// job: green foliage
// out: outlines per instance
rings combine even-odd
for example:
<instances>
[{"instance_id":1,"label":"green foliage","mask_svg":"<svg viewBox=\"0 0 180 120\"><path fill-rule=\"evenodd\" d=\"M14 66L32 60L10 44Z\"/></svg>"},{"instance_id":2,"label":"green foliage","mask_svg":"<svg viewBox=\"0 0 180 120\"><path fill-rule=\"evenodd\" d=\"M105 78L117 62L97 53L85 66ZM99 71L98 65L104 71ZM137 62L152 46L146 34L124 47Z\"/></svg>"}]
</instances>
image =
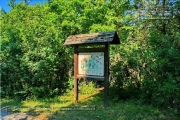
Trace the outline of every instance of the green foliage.
<instances>
[{"instance_id":1,"label":"green foliage","mask_svg":"<svg viewBox=\"0 0 180 120\"><path fill-rule=\"evenodd\" d=\"M68 83L67 81L68 87L66 89L67 92L69 92L73 90L74 88L74 78L73 77L69 77Z\"/></svg>"},{"instance_id":2,"label":"green foliage","mask_svg":"<svg viewBox=\"0 0 180 120\"><path fill-rule=\"evenodd\" d=\"M79 87L79 93L84 94L92 94L97 92L96 88L96 84L93 82L92 81L88 82L84 80L84 81L81 82L78 87Z\"/></svg>"},{"instance_id":3,"label":"green foliage","mask_svg":"<svg viewBox=\"0 0 180 120\"><path fill-rule=\"evenodd\" d=\"M32 96L40 97L57 95L62 92L67 87L66 82L68 78L68 72L70 68L71 62L71 56L69 50L62 45L64 41L55 22L58 16L48 11L48 5L40 6L41 5L30 6L26 5L28 4L18 3L12 11L3 16L2 23L2 46L1 50L2 60L3 63L1 67L2 71L2 96L18 96L24 98ZM33 12L27 12L31 10ZM46 14L46 16L43 15Z\"/></svg>"},{"instance_id":4,"label":"green foliage","mask_svg":"<svg viewBox=\"0 0 180 120\"><path fill-rule=\"evenodd\" d=\"M180 62L180 49L179 45L180 41L179 36L179 25L177 25L178 22L176 18L179 16L179 13L175 13L174 15L170 16L168 20L164 19L157 19L152 20L147 18L148 19L138 19L134 22L133 26L129 27L127 22L119 34L121 39L121 45L119 48L113 47L110 49L112 50L111 55L111 88L113 92L112 93L116 99L118 94L119 99L136 98L142 99L146 103L151 104L156 106L170 109L175 108L177 112L180 107L179 100L180 96L180 88L179 79L180 68L179 70ZM130 17L132 18L136 18L136 13ZM173 3L175 6L180 3ZM173 7L172 10L179 9ZM159 18L162 16L155 16ZM159 2L159 7L161 4ZM163 8L163 6L160 7Z\"/></svg>"}]
</instances>

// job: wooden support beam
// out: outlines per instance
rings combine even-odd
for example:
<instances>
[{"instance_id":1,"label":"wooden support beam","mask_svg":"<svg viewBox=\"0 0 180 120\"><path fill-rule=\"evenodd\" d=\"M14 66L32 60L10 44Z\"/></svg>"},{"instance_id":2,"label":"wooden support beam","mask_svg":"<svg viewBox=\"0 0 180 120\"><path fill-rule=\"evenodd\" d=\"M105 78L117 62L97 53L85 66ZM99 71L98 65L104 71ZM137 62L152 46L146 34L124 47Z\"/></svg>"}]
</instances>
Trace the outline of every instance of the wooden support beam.
<instances>
[{"instance_id":1,"label":"wooden support beam","mask_svg":"<svg viewBox=\"0 0 180 120\"><path fill-rule=\"evenodd\" d=\"M104 81L104 76L100 77L102 76L93 76L81 75L77 75L78 80L79 79L83 79L81 78L85 79L84 78L88 80L90 79L91 80L92 79L98 81Z\"/></svg>"},{"instance_id":2,"label":"wooden support beam","mask_svg":"<svg viewBox=\"0 0 180 120\"><path fill-rule=\"evenodd\" d=\"M78 101L78 81L77 77L78 71L78 52L77 51L78 47L76 44L74 47L74 102L77 103Z\"/></svg>"},{"instance_id":3,"label":"wooden support beam","mask_svg":"<svg viewBox=\"0 0 180 120\"><path fill-rule=\"evenodd\" d=\"M104 105L105 107L108 106L108 97L109 83L109 43L106 43L105 46L105 56L104 57L105 61L104 74L105 78L104 83Z\"/></svg>"},{"instance_id":4,"label":"wooden support beam","mask_svg":"<svg viewBox=\"0 0 180 120\"><path fill-rule=\"evenodd\" d=\"M78 47L77 52L104 52L105 50L105 48L79 48Z\"/></svg>"}]
</instances>

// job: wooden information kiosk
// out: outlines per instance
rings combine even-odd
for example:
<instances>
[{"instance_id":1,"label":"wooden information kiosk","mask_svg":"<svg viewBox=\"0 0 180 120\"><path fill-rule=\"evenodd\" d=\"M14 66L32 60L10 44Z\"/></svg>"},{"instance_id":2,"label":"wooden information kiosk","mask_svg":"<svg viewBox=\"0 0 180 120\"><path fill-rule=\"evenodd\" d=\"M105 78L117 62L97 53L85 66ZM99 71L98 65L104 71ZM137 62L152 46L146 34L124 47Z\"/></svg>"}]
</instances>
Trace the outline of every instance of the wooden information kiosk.
<instances>
[{"instance_id":1,"label":"wooden information kiosk","mask_svg":"<svg viewBox=\"0 0 180 120\"><path fill-rule=\"evenodd\" d=\"M115 31L113 32L108 32L98 33L88 34L70 35L66 40L64 44L65 45L73 45L74 47L74 100L76 104L78 100L78 80L82 78L91 79L95 80L104 81L104 105L107 106L108 104L108 99L109 79L109 51L110 44L120 44L120 41L118 36L116 32ZM102 46L100 47L95 47L97 46Z\"/></svg>"}]
</instances>

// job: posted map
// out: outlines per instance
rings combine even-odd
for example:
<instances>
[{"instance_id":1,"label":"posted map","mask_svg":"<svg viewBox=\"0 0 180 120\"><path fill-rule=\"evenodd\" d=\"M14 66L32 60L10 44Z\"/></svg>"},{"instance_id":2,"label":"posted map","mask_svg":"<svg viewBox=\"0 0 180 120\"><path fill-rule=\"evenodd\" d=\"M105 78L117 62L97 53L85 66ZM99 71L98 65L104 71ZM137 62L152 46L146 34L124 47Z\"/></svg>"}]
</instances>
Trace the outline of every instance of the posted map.
<instances>
[{"instance_id":1,"label":"posted map","mask_svg":"<svg viewBox=\"0 0 180 120\"><path fill-rule=\"evenodd\" d=\"M88 75L103 76L104 76L104 52L89 52L85 53L85 52L83 53L79 53L78 58L78 72L79 74Z\"/></svg>"}]
</instances>

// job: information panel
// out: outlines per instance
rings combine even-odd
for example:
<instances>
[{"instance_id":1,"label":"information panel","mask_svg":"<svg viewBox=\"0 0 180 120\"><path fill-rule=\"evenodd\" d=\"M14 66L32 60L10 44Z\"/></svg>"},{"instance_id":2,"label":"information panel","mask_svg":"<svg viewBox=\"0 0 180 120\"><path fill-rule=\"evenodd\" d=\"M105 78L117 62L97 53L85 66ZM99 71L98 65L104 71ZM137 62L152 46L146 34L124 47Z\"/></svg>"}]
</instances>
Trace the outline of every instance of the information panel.
<instances>
[{"instance_id":1,"label":"information panel","mask_svg":"<svg viewBox=\"0 0 180 120\"><path fill-rule=\"evenodd\" d=\"M104 76L104 52L85 52L83 53L84 52L78 54L78 74L85 75L103 76Z\"/></svg>"}]
</instances>

